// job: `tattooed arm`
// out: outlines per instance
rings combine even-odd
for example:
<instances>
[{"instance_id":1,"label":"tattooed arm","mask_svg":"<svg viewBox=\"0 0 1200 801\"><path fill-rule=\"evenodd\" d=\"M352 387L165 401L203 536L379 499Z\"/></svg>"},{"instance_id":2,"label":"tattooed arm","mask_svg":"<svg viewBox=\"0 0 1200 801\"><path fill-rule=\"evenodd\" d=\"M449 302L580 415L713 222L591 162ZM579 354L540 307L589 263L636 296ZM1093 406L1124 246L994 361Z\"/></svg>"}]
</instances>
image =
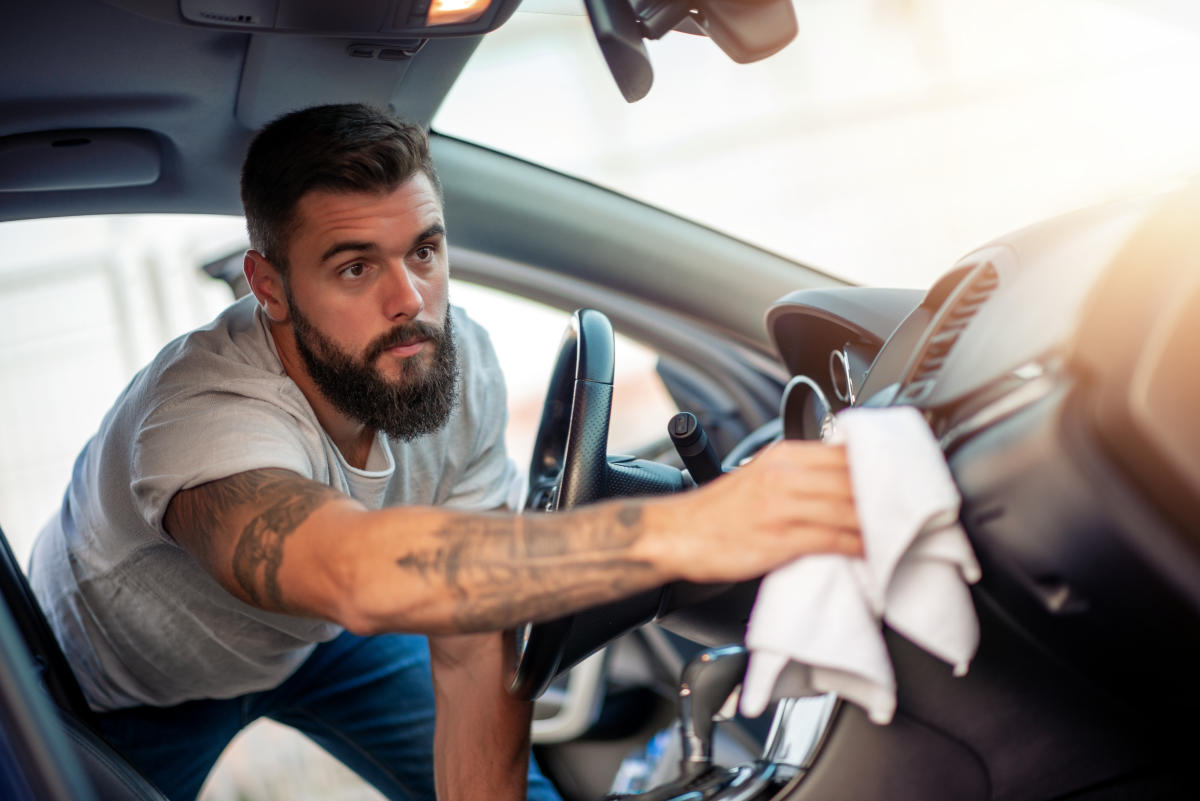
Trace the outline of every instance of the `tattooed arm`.
<instances>
[{"instance_id":1,"label":"tattooed arm","mask_svg":"<svg viewBox=\"0 0 1200 801\"><path fill-rule=\"evenodd\" d=\"M355 631L403 630L436 633L493 630L527 619L561 613L562 603L578 607L571 599L595 602L652 586L654 573L647 561L629 553L640 532L640 512L635 506L600 510L571 537L560 527L506 513L466 513L431 507L402 507L370 512L342 493L286 470L270 468L245 472L177 493L168 506L165 521L169 533L237 597L263 609L329 618ZM545 574L559 569L571 575L571 585Z\"/></svg>"},{"instance_id":2,"label":"tattooed arm","mask_svg":"<svg viewBox=\"0 0 1200 801\"><path fill-rule=\"evenodd\" d=\"M859 553L857 522L843 450L829 446L797 442L775 445L747 467L691 493L653 499L607 502L556 515L462 512L436 507L399 507L369 512L350 498L286 470L268 469L247 472L177 493L167 508L167 530L235 596L266 609L331 619L358 633L396 630L449 633L496 630L524 621L549 619L674 580L731 581L753 577L814 550Z\"/></svg>"},{"instance_id":3,"label":"tattooed arm","mask_svg":"<svg viewBox=\"0 0 1200 801\"><path fill-rule=\"evenodd\" d=\"M322 484L306 479L288 470L272 468L245 472L178 492L168 505L164 520L165 527L178 543L203 565L233 594L243 600L271 611L302 611L303 604L290 593L287 602L280 584L280 572L288 539L318 508L330 503L354 503L351 499Z\"/></svg>"}]
</instances>

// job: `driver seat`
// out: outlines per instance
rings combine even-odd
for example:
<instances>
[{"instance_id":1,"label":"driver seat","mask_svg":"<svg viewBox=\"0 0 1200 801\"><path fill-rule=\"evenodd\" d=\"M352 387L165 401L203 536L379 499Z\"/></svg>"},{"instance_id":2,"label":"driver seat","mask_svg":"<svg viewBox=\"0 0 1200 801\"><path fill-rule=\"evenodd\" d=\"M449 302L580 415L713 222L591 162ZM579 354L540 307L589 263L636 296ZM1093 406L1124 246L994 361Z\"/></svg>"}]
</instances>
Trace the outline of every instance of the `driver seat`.
<instances>
[{"instance_id":1,"label":"driver seat","mask_svg":"<svg viewBox=\"0 0 1200 801\"><path fill-rule=\"evenodd\" d=\"M57 710L63 732L71 745L99 801L131 799L135 801L167 801L166 797L122 756L99 736L96 716L89 705L2 530L0 530L0 596L15 622L43 686Z\"/></svg>"}]
</instances>

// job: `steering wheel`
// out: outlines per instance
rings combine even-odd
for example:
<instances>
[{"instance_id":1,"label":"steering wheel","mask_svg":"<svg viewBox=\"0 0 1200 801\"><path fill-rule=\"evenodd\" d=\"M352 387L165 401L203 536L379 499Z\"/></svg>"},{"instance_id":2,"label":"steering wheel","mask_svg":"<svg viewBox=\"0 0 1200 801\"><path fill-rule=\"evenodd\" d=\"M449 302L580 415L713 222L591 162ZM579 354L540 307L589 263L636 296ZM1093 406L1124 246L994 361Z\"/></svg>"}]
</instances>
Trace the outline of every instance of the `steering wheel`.
<instances>
[{"instance_id":1,"label":"steering wheel","mask_svg":"<svg viewBox=\"0 0 1200 801\"><path fill-rule=\"evenodd\" d=\"M614 368L614 336L611 324L603 313L590 309L580 309L574 313L562 340L552 373L532 454L525 508L549 512L569 509L601 499L604 495L607 441L612 399Z\"/></svg>"},{"instance_id":2,"label":"steering wheel","mask_svg":"<svg viewBox=\"0 0 1200 801\"><path fill-rule=\"evenodd\" d=\"M608 497L676 492L683 488L682 476L676 468L626 457L607 457L607 443L612 400L614 365L614 333L609 319L599 311L584 308L574 313L561 344L552 373L531 459L524 513L534 514L567 510ZM664 591L660 588L551 621L525 624L517 629L515 664L509 692L529 700L540 695L558 673L570 667L618 635L655 617Z\"/></svg>"}]
</instances>

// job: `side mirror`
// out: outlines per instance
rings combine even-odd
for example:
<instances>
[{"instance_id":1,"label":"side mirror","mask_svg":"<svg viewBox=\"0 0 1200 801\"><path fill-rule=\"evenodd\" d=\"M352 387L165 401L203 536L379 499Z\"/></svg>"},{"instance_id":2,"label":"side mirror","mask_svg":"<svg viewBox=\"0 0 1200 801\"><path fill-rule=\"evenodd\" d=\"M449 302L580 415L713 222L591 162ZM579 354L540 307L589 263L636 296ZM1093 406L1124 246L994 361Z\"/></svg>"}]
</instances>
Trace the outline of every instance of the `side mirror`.
<instances>
[{"instance_id":1,"label":"side mirror","mask_svg":"<svg viewBox=\"0 0 1200 801\"><path fill-rule=\"evenodd\" d=\"M671 30L708 36L736 63L747 63L763 59L777 52L793 40L797 32L796 17L790 0L585 0L588 15L602 53L616 82L626 101L635 102L647 94L653 82L653 70L643 40L660 38Z\"/></svg>"}]
</instances>

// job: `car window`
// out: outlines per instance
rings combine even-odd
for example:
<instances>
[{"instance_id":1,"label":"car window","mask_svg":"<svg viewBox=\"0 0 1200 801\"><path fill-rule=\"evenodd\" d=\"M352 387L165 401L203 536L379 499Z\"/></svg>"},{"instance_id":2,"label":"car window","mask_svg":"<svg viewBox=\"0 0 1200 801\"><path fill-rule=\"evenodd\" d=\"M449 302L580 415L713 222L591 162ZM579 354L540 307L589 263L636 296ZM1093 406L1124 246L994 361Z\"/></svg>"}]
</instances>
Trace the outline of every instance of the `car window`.
<instances>
[{"instance_id":1,"label":"car window","mask_svg":"<svg viewBox=\"0 0 1200 801\"><path fill-rule=\"evenodd\" d=\"M857 283L925 288L962 254L1000 234L1057 214L1131 193L1153 190L1200 171L1200 106L1189 100L1200 79L1200 31L1165 13L1166 5L1119 0L978 0L970 3L882 0L807 0L795 3L800 34L785 50L757 64L735 65L705 39L674 32L648 46L656 81L646 99L627 105L612 81L577 0L534 0L482 44L433 121L439 132L479 143L621 191Z\"/></svg>"},{"instance_id":2,"label":"car window","mask_svg":"<svg viewBox=\"0 0 1200 801\"><path fill-rule=\"evenodd\" d=\"M34 537L60 502L75 458L129 378L169 340L209 319L232 298L228 288L200 273L193 265L245 233L241 218L146 216L138 217L87 217L0 223L0 320L0 375L4 376L0 393L0 521L19 560L24 564Z\"/></svg>"}]
</instances>

